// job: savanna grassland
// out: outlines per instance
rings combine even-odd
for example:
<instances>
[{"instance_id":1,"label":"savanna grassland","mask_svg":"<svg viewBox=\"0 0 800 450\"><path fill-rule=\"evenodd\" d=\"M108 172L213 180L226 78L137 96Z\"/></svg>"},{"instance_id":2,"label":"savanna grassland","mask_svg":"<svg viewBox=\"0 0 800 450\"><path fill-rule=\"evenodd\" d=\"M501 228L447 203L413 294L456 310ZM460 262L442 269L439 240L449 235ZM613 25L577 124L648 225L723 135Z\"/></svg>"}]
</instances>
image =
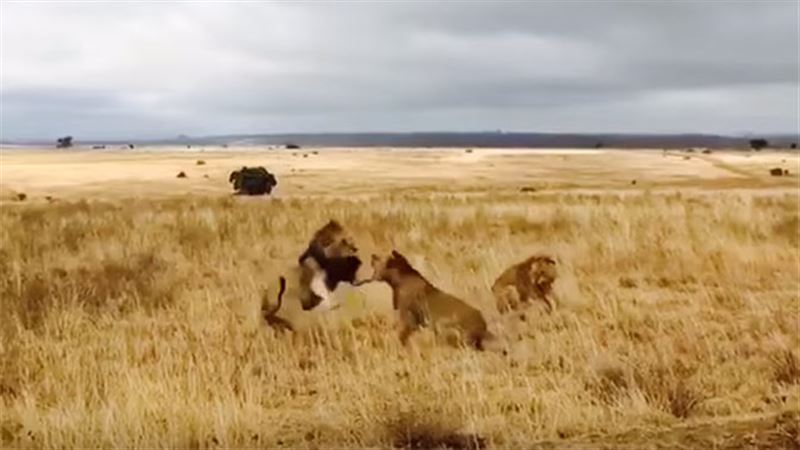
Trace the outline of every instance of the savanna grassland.
<instances>
[{"instance_id":1,"label":"savanna grassland","mask_svg":"<svg viewBox=\"0 0 800 450\"><path fill-rule=\"evenodd\" d=\"M408 447L573 448L735 448L800 446L800 224L797 153L684 155L649 151L524 152L481 150L322 150L312 151L104 152L4 151L0 165L0 441L4 447L71 448L123 447L238 448ZM430 333L416 335L408 349L399 344L387 286L341 289L344 307L329 313L302 312L290 289L280 314L299 329L294 335L275 333L258 316L264 289L274 302L278 275L288 275L312 233L332 217L348 227L366 261L370 253L399 249L434 284L465 299L485 312L491 328L507 342L508 355L449 347ZM533 252L553 254L559 262L558 307L552 315L534 304L524 321L498 315L489 289L496 275ZM231 197L226 174L243 165L264 165L279 177L276 196L261 198ZM790 170L789 177L770 177L766 171L776 165Z\"/></svg>"}]
</instances>

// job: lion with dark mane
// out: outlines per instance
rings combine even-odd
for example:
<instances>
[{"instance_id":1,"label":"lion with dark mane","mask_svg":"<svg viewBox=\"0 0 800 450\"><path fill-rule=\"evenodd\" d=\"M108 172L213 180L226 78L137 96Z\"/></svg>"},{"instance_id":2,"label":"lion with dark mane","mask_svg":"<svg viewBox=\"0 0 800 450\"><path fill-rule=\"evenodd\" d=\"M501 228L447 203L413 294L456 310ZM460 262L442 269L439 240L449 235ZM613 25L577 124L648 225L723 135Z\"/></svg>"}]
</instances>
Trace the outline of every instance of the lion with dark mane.
<instances>
[{"instance_id":1,"label":"lion with dark mane","mask_svg":"<svg viewBox=\"0 0 800 450\"><path fill-rule=\"evenodd\" d=\"M332 299L332 294L340 282L356 285L356 274L362 263L357 254L358 249L354 244L352 238L345 230L340 223L331 219L327 224L315 232L307 247L298 259L299 271L299 297L303 310L307 311L320 307L324 309L331 309L336 307Z\"/></svg>"},{"instance_id":2,"label":"lion with dark mane","mask_svg":"<svg viewBox=\"0 0 800 450\"><path fill-rule=\"evenodd\" d=\"M308 311L315 309L328 310L338 307L333 300L333 294L338 285L342 282L357 286L356 275L362 261L357 257L357 249L349 235L341 224L331 219L327 224L315 232L306 248L298 259L298 265L295 269L297 284L293 290L297 295L303 310ZM287 287L286 279L281 275L278 299L276 306L270 306L267 291L262 295L261 310L264 320L272 327L282 331L293 331L294 329L289 322L276 316L282 304L282 299Z\"/></svg>"}]
</instances>

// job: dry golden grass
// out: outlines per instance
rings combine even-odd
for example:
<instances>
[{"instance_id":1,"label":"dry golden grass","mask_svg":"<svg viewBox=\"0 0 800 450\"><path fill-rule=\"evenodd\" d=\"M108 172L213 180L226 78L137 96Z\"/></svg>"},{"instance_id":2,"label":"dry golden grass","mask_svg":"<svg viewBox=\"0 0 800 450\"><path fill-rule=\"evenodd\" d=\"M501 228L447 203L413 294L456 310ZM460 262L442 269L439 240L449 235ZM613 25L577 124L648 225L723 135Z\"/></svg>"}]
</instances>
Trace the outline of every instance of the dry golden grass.
<instances>
[{"instance_id":1,"label":"dry golden grass","mask_svg":"<svg viewBox=\"0 0 800 450\"><path fill-rule=\"evenodd\" d=\"M184 165L163 167L163 186L178 186L169 198L128 197L118 188L95 200L81 202L86 186L58 191L43 177L19 188L12 182L26 172L6 159L4 197L11 188L57 195L62 201L4 202L0 216L0 439L3 447L294 447L388 447L518 448L524 446L741 448L749 445L800 446L800 334L798 194L776 180L740 176L699 181L702 191L668 189L668 173L660 189L648 189L641 173L636 189L600 192L604 180L587 176L594 166L579 155L551 156L548 164L586 168L586 172L549 173L548 185L534 193L518 193L502 155L463 162L465 172L488 174L466 194L449 184L446 195L431 188L437 176L427 168L416 179L402 170L395 180L381 180L378 173L346 177L325 166L294 177L290 160L280 160L282 198L234 198L222 195L226 180L218 180L207 195L180 195L183 184L201 179L174 180L176 169L191 170L200 153L187 154ZM313 231L332 217L351 229L363 253L399 249L434 283L484 310L494 330L509 339L510 355L451 348L422 332L408 350L399 345L387 287L373 284L355 293L364 300L328 314L302 312L290 292L281 314L300 329L294 336L273 333L258 318L260 291L268 286L274 298L278 275L287 273ZM559 260L562 274L555 287L560 303L552 316L534 308L524 323L497 316L489 287L499 272L535 251L552 252ZM337 196L330 192L301 197L292 185L307 177L321 180L314 190L340 182L358 197ZM632 164L646 165L634 155L627 160L608 159L603 167L611 181L631 177ZM414 154L391 152L380 164L403 166ZM706 181L734 184L752 190L709 190ZM205 170L224 163L204 153ZM294 158L299 166L333 155ZM498 163L493 175L486 161ZM460 158L482 156L477 150Z\"/></svg>"}]
</instances>

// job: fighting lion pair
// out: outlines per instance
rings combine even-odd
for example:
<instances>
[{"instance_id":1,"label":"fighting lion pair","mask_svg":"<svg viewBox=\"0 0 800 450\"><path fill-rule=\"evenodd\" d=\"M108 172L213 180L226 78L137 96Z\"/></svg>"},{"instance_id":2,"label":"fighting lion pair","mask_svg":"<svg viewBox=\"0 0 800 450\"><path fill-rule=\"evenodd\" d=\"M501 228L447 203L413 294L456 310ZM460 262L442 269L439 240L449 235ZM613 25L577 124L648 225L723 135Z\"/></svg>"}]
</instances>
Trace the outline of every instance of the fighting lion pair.
<instances>
[{"instance_id":1,"label":"fighting lion pair","mask_svg":"<svg viewBox=\"0 0 800 450\"><path fill-rule=\"evenodd\" d=\"M484 349L484 342L495 338L488 330L487 323L480 311L462 300L437 288L416 270L403 255L396 251L385 257L372 255L372 277L356 281L356 274L361 264L355 245L339 223L332 220L315 233L308 246L299 259L299 287L298 294L303 310L336 308L331 297L338 284L343 282L356 286L371 282L385 282L391 287L393 294L393 308L398 311L401 324L400 340L405 345L410 336L421 327L431 325L435 327L459 331L466 343L480 350ZM505 270L491 287L497 302L498 310L502 313L519 310L532 300L543 300L551 312L553 308L552 285L556 278L555 260L545 256L533 256ZM290 325L282 319L275 317L285 288L285 280L281 277L281 291L277 305L264 315L271 326L291 329Z\"/></svg>"}]
</instances>

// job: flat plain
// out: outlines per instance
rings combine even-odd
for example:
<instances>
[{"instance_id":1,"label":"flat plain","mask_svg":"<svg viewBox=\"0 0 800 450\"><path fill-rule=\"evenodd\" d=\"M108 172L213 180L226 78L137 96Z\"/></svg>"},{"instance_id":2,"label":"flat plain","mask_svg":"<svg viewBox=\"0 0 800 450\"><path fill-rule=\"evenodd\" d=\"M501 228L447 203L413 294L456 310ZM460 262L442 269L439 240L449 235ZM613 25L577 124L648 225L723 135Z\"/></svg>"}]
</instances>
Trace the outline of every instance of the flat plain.
<instances>
[{"instance_id":1,"label":"flat plain","mask_svg":"<svg viewBox=\"0 0 800 450\"><path fill-rule=\"evenodd\" d=\"M70 448L124 447L237 448L415 447L488 448L739 448L800 446L800 159L797 152L613 150L390 149L209 149L166 148L106 151L5 149L0 154L0 443L5 447ZM508 343L508 355L450 347L428 332L416 336L408 349L399 344L387 286L339 289L344 308L331 312L303 312L292 295L292 268L313 231L334 218L350 229L363 256L398 249L432 282L483 310L493 330ZM558 260L557 308L551 315L534 304L523 320L498 314L489 287L502 270L536 252L551 254ZM278 176L277 190L269 197L232 196L227 174L243 166L262 165ZM263 291L274 301L278 276L286 274L291 284L280 314L299 329L294 335L274 333L258 316ZM775 166L788 170L788 176L769 176Z\"/></svg>"}]
</instances>

